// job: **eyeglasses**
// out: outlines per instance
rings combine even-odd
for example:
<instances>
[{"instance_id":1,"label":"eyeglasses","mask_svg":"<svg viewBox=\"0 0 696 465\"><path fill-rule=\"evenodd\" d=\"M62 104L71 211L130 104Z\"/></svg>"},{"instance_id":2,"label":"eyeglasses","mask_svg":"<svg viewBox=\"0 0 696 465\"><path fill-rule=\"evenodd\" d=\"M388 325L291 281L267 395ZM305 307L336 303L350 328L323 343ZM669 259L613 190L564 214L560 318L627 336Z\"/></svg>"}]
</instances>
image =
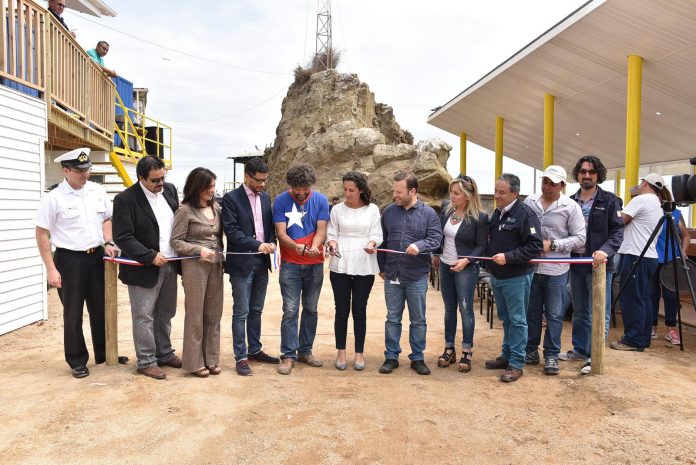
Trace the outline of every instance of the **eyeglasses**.
<instances>
[{"instance_id":1,"label":"eyeglasses","mask_svg":"<svg viewBox=\"0 0 696 465\"><path fill-rule=\"evenodd\" d=\"M305 217L306 214L305 207L304 205L300 205L301 219L303 222Z\"/></svg>"},{"instance_id":2,"label":"eyeglasses","mask_svg":"<svg viewBox=\"0 0 696 465\"><path fill-rule=\"evenodd\" d=\"M259 184L265 184L268 180L268 178L260 179L259 179L252 175L247 173L249 177Z\"/></svg>"},{"instance_id":3,"label":"eyeglasses","mask_svg":"<svg viewBox=\"0 0 696 465\"><path fill-rule=\"evenodd\" d=\"M91 171L91 168L70 168L71 171L81 174L87 173Z\"/></svg>"},{"instance_id":4,"label":"eyeglasses","mask_svg":"<svg viewBox=\"0 0 696 465\"><path fill-rule=\"evenodd\" d=\"M577 172L582 175L588 174L593 175L597 174L597 170L593 169L581 169Z\"/></svg>"},{"instance_id":5,"label":"eyeglasses","mask_svg":"<svg viewBox=\"0 0 696 465\"><path fill-rule=\"evenodd\" d=\"M158 184L162 183L162 185L165 181L165 176L163 176L160 178L148 179L148 181L154 184Z\"/></svg>"}]
</instances>

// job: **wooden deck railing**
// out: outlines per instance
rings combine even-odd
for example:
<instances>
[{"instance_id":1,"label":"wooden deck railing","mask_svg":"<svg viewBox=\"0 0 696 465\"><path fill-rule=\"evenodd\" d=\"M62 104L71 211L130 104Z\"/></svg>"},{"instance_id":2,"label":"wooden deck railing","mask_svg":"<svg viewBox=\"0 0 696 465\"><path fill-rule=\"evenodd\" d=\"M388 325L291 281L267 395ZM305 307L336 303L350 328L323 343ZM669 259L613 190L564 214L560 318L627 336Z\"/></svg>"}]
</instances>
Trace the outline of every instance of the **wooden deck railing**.
<instances>
[{"instance_id":1,"label":"wooden deck railing","mask_svg":"<svg viewBox=\"0 0 696 465\"><path fill-rule=\"evenodd\" d=\"M46 85L45 52L45 26L46 16L50 14L42 7L30 1L22 0L0 0L0 61L0 76L43 93Z\"/></svg>"},{"instance_id":2,"label":"wooden deck railing","mask_svg":"<svg viewBox=\"0 0 696 465\"><path fill-rule=\"evenodd\" d=\"M115 86L109 77L104 74L72 36L51 13L31 0L0 0L0 77L38 91L39 97L45 99L49 108L48 116L50 124L91 146L106 150L111 150L113 135Z\"/></svg>"}]
</instances>

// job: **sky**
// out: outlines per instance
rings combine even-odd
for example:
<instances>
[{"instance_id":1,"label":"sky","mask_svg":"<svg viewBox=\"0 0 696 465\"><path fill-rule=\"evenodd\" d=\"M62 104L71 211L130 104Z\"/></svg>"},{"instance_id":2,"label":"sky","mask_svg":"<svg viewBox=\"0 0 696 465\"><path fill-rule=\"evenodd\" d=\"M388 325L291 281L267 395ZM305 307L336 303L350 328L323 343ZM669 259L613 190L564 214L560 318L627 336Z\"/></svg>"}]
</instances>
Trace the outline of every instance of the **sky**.
<instances>
[{"instance_id":1,"label":"sky","mask_svg":"<svg viewBox=\"0 0 696 465\"><path fill-rule=\"evenodd\" d=\"M226 158L272 144L281 115L281 103L293 79L292 70L299 64L307 64L315 50L318 0L237 0L196 2L173 0L105 0L118 16L97 18L65 9L64 18L85 50L94 48L98 40L106 40L111 46L104 64L139 87L149 88L147 115L173 126L173 169L168 178L181 189L188 172L197 166L206 166L218 174L218 185L232 179L232 162ZM414 135L415 141L438 137L453 146L447 170L455 176L459 170L459 138L426 123L432 109L445 103L583 4L585 0L430 0L332 0L333 46L343 53L337 72L354 73L371 88L377 102L392 105L397 122ZM482 193L493 193L494 153L469 142L467 146L468 174L477 180ZM506 158L502 169L521 175L523 195L534 192L534 170ZM613 189L608 181L604 187Z\"/></svg>"}]
</instances>

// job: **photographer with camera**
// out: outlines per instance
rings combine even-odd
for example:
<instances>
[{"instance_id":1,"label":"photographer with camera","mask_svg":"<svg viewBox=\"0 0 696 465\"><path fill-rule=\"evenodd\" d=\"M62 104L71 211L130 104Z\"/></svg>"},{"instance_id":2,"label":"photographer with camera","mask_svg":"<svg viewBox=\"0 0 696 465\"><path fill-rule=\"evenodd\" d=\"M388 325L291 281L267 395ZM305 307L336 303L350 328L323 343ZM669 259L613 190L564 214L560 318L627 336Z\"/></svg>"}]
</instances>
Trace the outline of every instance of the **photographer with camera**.
<instances>
[{"instance_id":1,"label":"photographer with camera","mask_svg":"<svg viewBox=\"0 0 696 465\"><path fill-rule=\"evenodd\" d=\"M649 301L643 297L645 289L649 289L651 280L657 269L658 257L655 237L649 245L643 257L639 260L641 254L662 216L661 203L657 194L666 186L661 175L652 172L641 179L638 189L639 195L631 200L622 212L622 218L625 225L624 240L618 251L621 256L619 271L623 290L619 297L624 327L624 333L621 340L610 344L610 349L641 352L651 345L652 311ZM632 275L631 270L637 260L638 264Z\"/></svg>"}]
</instances>

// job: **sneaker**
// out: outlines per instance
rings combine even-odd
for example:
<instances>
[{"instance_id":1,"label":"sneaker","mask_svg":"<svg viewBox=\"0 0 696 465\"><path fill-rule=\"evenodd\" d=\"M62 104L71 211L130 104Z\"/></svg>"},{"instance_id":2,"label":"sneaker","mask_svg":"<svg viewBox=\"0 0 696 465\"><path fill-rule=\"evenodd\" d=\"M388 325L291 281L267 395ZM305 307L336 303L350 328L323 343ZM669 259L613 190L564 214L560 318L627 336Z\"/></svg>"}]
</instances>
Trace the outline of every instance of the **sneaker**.
<instances>
[{"instance_id":1,"label":"sneaker","mask_svg":"<svg viewBox=\"0 0 696 465\"><path fill-rule=\"evenodd\" d=\"M523 374L523 370L515 368L509 367L503 372L500 378L500 381L508 383L514 382L518 380Z\"/></svg>"},{"instance_id":2,"label":"sneaker","mask_svg":"<svg viewBox=\"0 0 696 465\"><path fill-rule=\"evenodd\" d=\"M645 348L640 348L627 345L620 341L616 341L611 343L610 344L610 348L615 350L626 351L632 351L643 352Z\"/></svg>"},{"instance_id":3,"label":"sneaker","mask_svg":"<svg viewBox=\"0 0 696 465\"><path fill-rule=\"evenodd\" d=\"M529 365L538 365L540 362L540 358L538 350L531 352L527 352L525 358L525 363Z\"/></svg>"},{"instance_id":4,"label":"sneaker","mask_svg":"<svg viewBox=\"0 0 696 465\"><path fill-rule=\"evenodd\" d=\"M241 360L236 362L236 371L239 375L244 376L250 376L253 374L252 370L249 366L248 362L245 358L245 360Z\"/></svg>"},{"instance_id":5,"label":"sneaker","mask_svg":"<svg viewBox=\"0 0 696 465\"><path fill-rule=\"evenodd\" d=\"M423 360L414 360L416 361L411 361L410 366L413 370L414 370L420 375L430 375L430 370Z\"/></svg>"},{"instance_id":6,"label":"sneaker","mask_svg":"<svg viewBox=\"0 0 696 465\"><path fill-rule=\"evenodd\" d=\"M554 356L549 357L545 357L545 365L543 371L546 375L558 375L559 373L558 358Z\"/></svg>"},{"instance_id":7,"label":"sneaker","mask_svg":"<svg viewBox=\"0 0 696 465\"><path fill-rule=\"evenodd\" d=\"M285 359L281 359L281 363L277 369L277 373L284 375L288 375L291 373L294 366L295 362L292 358L283 358Z\"/></svg>"},{"instance_id":8,"label":"sneaker","mask_svg":"<svg viewBox=\"0 0 696 465\"><path fill-rule=\"evenodd\" d=\"M564 361L581 361L586 359L587 358L583 356L577 352L573 350L570 350L564 353L560 353L558 356L558 359Z\"/></svg>"},{"instance_id":9,"label":"sneaker","mask_svg":"<svg viewBox=\"0 0 696 465\"><path fill-rule=\"evenodd\" d=\"M674 345L680 345L681 343L680 337L678 331L677 333L676 329L672 328L666 333L665 338L669 342Z\"/></svg>"},{"instance_id":10,"label":"sneaker","mask_svg":"<svg viewBox=\"0 0 696 465\"><path fill-rule=\"evenodd\" d=\"M382 365L379 369L379 373L385 374L389 374L390 373L395 369L399 367L399 363L398 360L394 359L385 359L384 363Z\"/></svg>"},{"instance_id":11,"label":"sneaker","mask_svg":"<svg viewBox=\"0 0 696 465\"><path fill-rule=\"evenodd\" d=\"M267 354L262 350L253 354L248 354L248 360L257 361L257 362L273 364L277 364L281 361L278 357L274 357Z\"/></svg>"},{"instance_id":12,"label":"sneaker","mask_svg":"<svg viewBox=\"0 0 696 465\"><path fill-rule=\"evenodd\" d=\"M651 333L651 339L657 339L658 337L657 332L654 330L652 330Z\"/></svg>"},{"instance_id":13,"label":"sneaker","mask_svg":"<svg viewBox=\"0 0 696 465\"><path fill-rule=\"evenodd\" d=\"M323 364L323 362L312 355L312 353L307 353L309 354L298 354L297 361L297 362L306 364L313 367L321 367Z\"/></svg>"},{"instance_id":14,"label":"sneaker","mask_svg":"<svg viewBox=\"0 0 696 465\"><path fill-rule=\"evenodd\" d=\"M580 374L583 375L587 375L591 373L591 361L588 359L581 368L580 370Z\"/></svg>"}]
</instances>

